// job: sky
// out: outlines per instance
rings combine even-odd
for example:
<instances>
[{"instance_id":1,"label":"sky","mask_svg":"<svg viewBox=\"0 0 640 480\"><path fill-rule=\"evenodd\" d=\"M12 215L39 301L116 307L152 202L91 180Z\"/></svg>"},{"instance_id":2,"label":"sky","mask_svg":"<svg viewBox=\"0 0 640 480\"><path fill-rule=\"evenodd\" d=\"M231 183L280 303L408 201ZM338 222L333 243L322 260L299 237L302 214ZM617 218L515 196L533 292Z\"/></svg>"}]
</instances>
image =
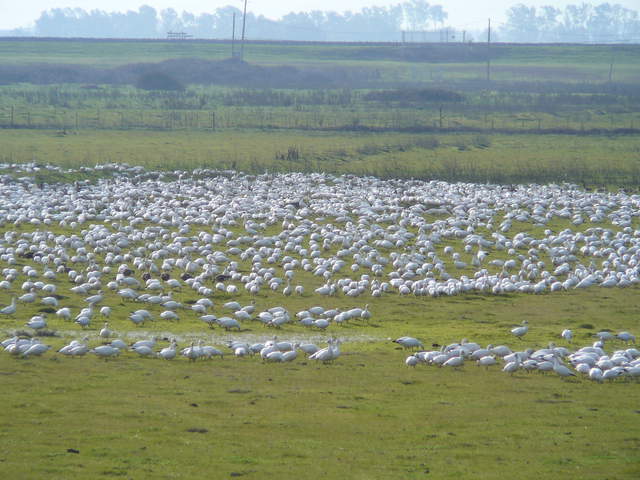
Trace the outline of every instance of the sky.
<instances>
[{"instance_id":1,"label":"sky","mask_svg":"<svg viewBox=\"0 0 640 480\"><path fill-rule=\"evenodd\" d=\"M178 11L185 10L195 14L214 11L218 7L232 5L242 9L243 0L151 0L138 2L130 0L0 0L0 30L31 26L40 15L42 11L54 8L79 7L85 10L99 9L109 11L118 11L137 10L139 6L146 4L159 10L171 7ZM432 0L427 3L442 5L448 14L448 25L458 29L478 30L484 28L488 18L492 18L492 24L497 26L505 20L505 12L512 5L520 3L530 6L553 5L557 7L563 7L569 4L591 3L596 4L607 2L635 10L640 10L640 0L559 0L487 0L483 2L470 0ZM307 11L316 10L344 12L348 10L357 11L367 6L385 6L401 3L403 0L248 0L247 10L276 20L290 11Z\"/></svg>"}]
</instances>

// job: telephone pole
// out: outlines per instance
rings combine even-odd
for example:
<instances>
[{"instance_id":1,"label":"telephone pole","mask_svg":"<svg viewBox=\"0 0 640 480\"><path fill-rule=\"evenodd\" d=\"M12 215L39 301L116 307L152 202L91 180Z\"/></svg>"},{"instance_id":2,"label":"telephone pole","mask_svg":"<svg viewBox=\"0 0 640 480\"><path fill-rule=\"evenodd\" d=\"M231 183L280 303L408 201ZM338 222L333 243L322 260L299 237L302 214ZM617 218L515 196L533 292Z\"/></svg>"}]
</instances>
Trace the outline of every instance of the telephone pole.
<instances>
[{"instance_id":1,"label":"telephone pole","mask_svg":"<svg viewBox=\"0 0 640 480\"><path fill-rule=\"evenodd\" d=\"M490 82L490 53L491 31L491 21L489 17L488 22L487 44L487 82Z\"/></svg>"},{"instance_id":2,"label":"telephone pole","mask_svg":"<svg viewBox=\"0 0 640 480\"><path fill-rule=\"evenodd\" d=\"M235 59L235 22L236 16L235 12L233 12L232 29L232 33L231 52L231 57Z\"/></svg>"},{"instance_id":3,"label":"telephone pole","mask_svg":"<svg viewBox=\"0 0 640 480\"><path fill-rule=\"evenodd\" d=\"M614 58L611 58L609 69L608 82L612 84L614 65Z\"/></svg>"},{"instance_id":4,"label":"telephone pole","mask_svg":"<svg viewBox=\"0 0 640 480\"><path fill-rule=\"evenodd\" d=\"M241 44L240 53L240 59L243 60L245 33L246 12L247 4L247 0L245 0L244 3L243 19L242 26Z\"/></svg>"}]
</instances>

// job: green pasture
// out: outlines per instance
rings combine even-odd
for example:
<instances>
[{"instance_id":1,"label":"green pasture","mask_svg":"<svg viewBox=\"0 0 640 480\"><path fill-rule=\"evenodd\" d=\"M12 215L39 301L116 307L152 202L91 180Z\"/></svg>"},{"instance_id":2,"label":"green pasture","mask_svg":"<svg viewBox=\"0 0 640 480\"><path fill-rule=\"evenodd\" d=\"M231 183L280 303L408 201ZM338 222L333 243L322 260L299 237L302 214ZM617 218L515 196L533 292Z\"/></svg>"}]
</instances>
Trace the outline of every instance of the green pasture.
<instances>
[{"instance_id":1,"label":"green pasture","mask_svg":"<svg viewBox=\"0 0 640 480\"><path fill-rule=\"evenodd\" d=\"M110 66L136 62L155 62L168 59L194 57L216 59L229 57L231 52L231 42L209 41L128 40L36 39L19 39L1 38L0 43L0 63L78 63L102 66ZM480 55L485 49L481 42L464 45L460 44L339 44L268 42L253 41L245 45L245 59L249 61L306 62L315 58L321 61L400 61L410 53L412 58L421 58L415 53L424 50L455 56L460 52L472 51ZM640 51L637 45L517 44L493 43L490 49L492 57L503 62L520 63L579 64L610 63L612 59L620 64L637 62ZM123 59L123 50L127 55Z\"/></svg>"},{"instance_id":2,"label":"green pasture","mask_svg":"<svg viewBox=\"0 0 640 480\"><path fill-rule=\"evenodd\" d=\"M564 380L552 374L504 374L499 367L483 370L469 362L459 370L404 366L407 353L388 340L405 334L419 337L428 347L458 341L464 337L482 344L507 344L514 348L543 347L550 341L571 347L558 337L563 328L575 329L574 346L592 343L594 333L602 329L638 331L637 289L594 289L556 294L494 296L475 294L433 299L388 295L379 299L319 298L310 294L288 298L270 291L255 298L257 311L280 304L294 312L315 305L348 308L367 302L374 318L316 332L290 323L275 331L255 322L245 322L240 333L209 329L191 312L179 310L179 322L154 321L135 328L125 316L141 305L120 303L111 293L103 302L114 307L109 324L121 338L131 341L157 334L163 337L178 336L183 347L194 337L219 346L224 339L241 338L252 340L310 338L315 341L334 335L344 339L343 355L331 365L319 365L302 358L291 364L262 364L258 358L227 358L191 363L182 357L170 362L140 358L129 352L107 362L91 355L73 360L49 351L41 358L19 359L0 352L1 401L0 458L5 467L26 479L48 476L70 478L186 478L262 478L273 475L292 479L314 475L329 478L455 478L465 474L478 478L495 478L496 473L530 479L556 475L585 478L635 478L640 472L637 382L594 383L581 378ZM56 349L74 337L89 336L94 347L102 324L97 316L87 330L49 315L50 328L64 337L41 337ZM6 336L41 309L40 305L20 305L15 317L0 320ZM80 296L68 293L69 281L61 275L54 282L74 312L84 305ZM509 329L523 319L529 320L530 331L521 342L510 336ZM225 312L221 306L230 296L218 293L213 296L217 316ZM173 294L180 302L194 301L197 295L186 290ZM308 287L320 280L299 274ZM246 304L253 299L243 294L233 297ZM8 303L10 292L3 292L0 303Z\"/></svg>"},{"instance_id":3,"label":"green pasture","mask_svg":"<svg viewBox=\"0 0 640 480\"><path fill-rule=\"evenodd\" d=\"M46 96L35 102L25 101L25 96L1 91L0 87L0 127L37 128L76 130L88 129L151 130L210 130L219 128L244 129L298 129L323 131L328 130L362 130L467 131L525 133L540 135L561 131L569 133L588 133L593 130L606 131L640 131L640 113L635 103L625 104L623 99L611 100L611 104L571 105L554 105L552 97L535 104L518 104L518 99L509 98L492 105L489 95L484 98L474 98L462 105L432 103L425 105L410 105L397 102L366 102L357 100L340 105L290 103L288 98L286 105L236 105L225 102L225 98L208 98L195 92L186 98L143 96L114 90L115 95L97 99L83 99L72 94ZM242 97L242 92L235 91L234 98Z\"/></svg>"},{"instance_id":4,"label":"green pasture","mask_svg":"<svg viewBox=\"0 0 640 480\"><path fill-rule=\"evenodd\" d=\"M183 347L198 338L222 348L225 340L267 341L275 335L282 340L309 340L322 344L331 335L344 340L341 357L327 366L302 358L290 364L264 364L257 358L226 358L192 363L181 357L169 362L125 352L108 362L90 355L72 360L54 352L64 344L88 335L91 347L103 342L97 335L104 321L97 313L88 329L58 318L39 302L19 305L17 314L0 319L2 336L33 334L24 324L32 315L47 313L48 329L39 338L54 348L40 358L16 358L0 351L0 405L0 458L5 468L22 478L185 478L246 478L322 476L326 478L455 478L465 474L478 478L495 478L496 472L525 479L553 476L634 479L640 472L637 382L620 380L598 384L580 377L567 380L552 374L505 374L497 367L485 370L468 361L460 370L420 366L412 370L403 363L408 353L389 340L406 334L420 338L429 349L466 338L481 344L505 344L517 349L545 347L551 342L571 348L590 344L599 330L638 332L638 288L616 289L596 288L541 295L514 294L495 296L481 293L435 298L389 294L379 298L322 297L312 292L324 279L298 270L293 283L305 286L304 295L287 297L267 289L257 295L213 293L214 315L229 314L222 305L231 298L245 305L255 301L256 311L284 305L292 314L315 305L344 309L367 304L373 318L330 327L326 331L310 330L294 322L273 330L256 321L246 321L239 332L207 327L190 309L178 309L179 321L160 320L161 307L122 301L108 289L102 304L113 307L108 324L126 342L158 335L160 348L175 336ZM74 316L85 304L83 296L72 293L69 277L59 273L54 281L62 306L70 307ZM463 253L461 240L449 240L435 247L451 273L471 275L473 270L456 270L443 248L448 245ZM154 319L136 328L127 317L138 308L149 308ZM187 306L200 297L187 287L173 290L172 297ZM574 226L556 217L546 226L556 232L566 228L582 231L595 225ZM508 331L526 318L531 331L520 341ZM44 225L4 225L1 230L22 233L44 229ZM515 221L511 229L538 234L541 227ZM18 289L19 278L14 289L0 291L0 305L5 306ZM558 336L565 327L576 332L572 346ZM46 228L58 235L79 232L56 225ZM20 271L31 260L20 258L14 267ZM503 258L504 252L490 251L490 259ZM239 271L248 272L248 261L239 261ZM624 344L614 340L607 349L624 348ZM102 277L104 286L115 273ZM275 224L265 234L278 233ZM551 263L543 251L539 260ZM112 144L122 143L122 139L110 138ZM203 227L192 226L194 236ZM335 246L323 255L335 255ZM460 257L469 263L469 253Z\"/></svg>"},{"instance_id":5,"label":"green pasture","mask_svg":"<svg viewBox=\"0 0 640 480\"><path fill-rule=\"evenodd\" d=\"M69 166L121 161L165 169L204 166L251 171L315 171L503 183L567 181L609 187L639 185L637 134L640 125L639 97L635 86L640 78L639 49L633 45L492 45L492 83L485 82L486 59L480 55L467 62L457 58L465 48L482 53L478 45L363 45L250 43L246 48L248 62L303 67L316 64L327 70L345 67L379 72L373 88L317 89L242 89L229 86L188 85L185 92L143 91L128 85L44 85L14 84L0 85L0 157L5 162L39 161ZM218 42L27 40L0 40L0 66L44 61L107 67L140 61L157 62L172 58L225 59L229 45ZM438 96L419 102L399 99L392 101L373 100L366 95L376 91L426 87L460 93L461 101L439 101ZM449 52L453 57L446 61L425 60L430 55L446 59Z\"/></svg>"},{"instance_id":6,"label":"green pasture","mask_svg":"<svg viewBox=\"0 0 640 480\"><path fill-rule=\"evenodd\" d=\"M0 130L0 161L9 163L34 161L59 165L67 168L113 162L122 162L160 169L231 168L258 173L266 171L316 171L487 182L519 183L530 181L541 183L565 181L590 185L632 186L640 182L640 153L638 136L576 135L514 135L357 133L290 131L224 130L212 132L87 130L64 132L52 130L6 130Z\"/></svg>"},{"instance_id":7,"label":"green pasture","mask_svg":"<svg viewBox=\"0 0 640 480\"><path fill-rule=\"evenodd\" d=\"M322 66L328 68L334 66L378 69L382 81L389 82L407 81L422 82L461 80L486 80L486 47L481 44L369 45L347 44L316 44L251 42L245 46L245 61L266 65ZM608 81L610 65L614 65L614 80L620 82L637 82L640 75L640 49L635 45L536 45L492 44L490 51L493 68L492 79L496 81L568 81L578 83ZM0 64L19 65L42 63L75 64L98 67L113 67L133 63L150 63L179 58L200 58L210 60L222 60L231 56L231 44L215 41L155 41L135 40L128 41L0 39Z\"/></svg>"},{"instance_id":8,"label":"green pasture","mask_svg":"<svg viewBox=\"0 0 640 480\"><path fill-rule=\"evenodd\" d=\"M541 295L475 293L441 298L388 295L378 298L321 297L313 292L323 279L298 270L293 283L305 287L305 295L287 297L267 289L253 298L242 290L237 296L215 291L213 313L222 317L224 301L255 302L257 311L284 305L292 314L315 305L345 309L368 304L373 319L331 326L325 331L309 330L293 322L273 330L256 321L244 322L240 333L208 328L190 309L178 310L179 322L160 321L161 307L125 302L109 291L103 303L113 308L109 326L127 342L159 335L161 348L174 336L183 348L198 338L222 348L224 340L308 339L321 344L331 335L343 339L342 356L328 366L300 358L292 364L264 364L257 358L226 358L206 361L143 359L128 351L106 362L95 357L67 358L54 352L72 338L88 337L95 347L103 320L97 313L88 329L58 318L39 303L18 306L17 315L0 319L3 338L17 332L33 334L24 324L34 315L46 312L49 329L40 339L54 348L42 357L22 359L0 352L0 464L11 478L251 478L402 479L471 477L635 479L640 476L640 411L637 382L620 379L598 385L583 378L562 379L553 374L505 374L497 367L484 370L469 362L459 370L404 366L407 353L389 340L404 335L418 337L430 349L466 338L481 344L506 344L515 349L546 347L550 341L569 348L593 343L593 333L603 330L639 332L638 286L625 289L596 288ZM492 79L502 82L559 82L558 90L590 97L584 106L566 97L538 99L535 89L513 93L475 86L464 105L426 106L364 102L359 91L341 104L312 103L313 92L275 91L278 96L300 99L286 106L240 104L244 92L234 88L189 86L185 96L141 92L132 87L102 87L0 85L0 163L38 162L69 168L115 162L164 170L206 168L235 169L252 173L297 171L505 183L581 183L592 189L640 186L640 137L634 133L613 135L613 129L639 128L637 94L602 88L592 96L585 84L605 85L613 61L613 81L634 84L640 79L640 51L637 46L507 45L492 45ZM457 85L484 79L486 64L481 54L471 62L418 60L423 53L400 46L251 44L246 46L246 61L267 65L303 65L379 69L382 83L393 88L411 85ZM107 42L0 40L0 65L47 62L104 67L191 57L218 60L229 57L230 45L213 42ZM85 304L82 296L71 293L68 276L60 274L52 283L74 316ZM38 183L97 179L98 173L34 172ZM138 328L126 317L137 308L148 308L155 319ZM473 275L472 268L456 270L442 243L436 247L452 275ZM173 291L173 298L188 306L199 296L187 287ZM576 226L555 218L544 228L581 230L606 224ZM526 318L531 329L521 341L508 331ZM44 226L2 225L0 232L42 230ZM0 290L0 306L8 305L20 282L11 290ZM511 230L538 233L541 227L515 222ZM571 347L558 336L565 327L575 332ZM459 239L446 242L470 262ZM441 128L427 133L410 133L415 126ZM54 234L72 234L71 228L52 227ZM468 126L481 132L443 131ZM9 167L0 174L20 176ZM239 261L241 271L248 271L249 263ZM616 340L606 348L624 348ZM488 259L503 258L497 250ZM14 266L20 271L29 259ZM591 129L611 131L596 135Z\"/></svg>"}]
</instances>

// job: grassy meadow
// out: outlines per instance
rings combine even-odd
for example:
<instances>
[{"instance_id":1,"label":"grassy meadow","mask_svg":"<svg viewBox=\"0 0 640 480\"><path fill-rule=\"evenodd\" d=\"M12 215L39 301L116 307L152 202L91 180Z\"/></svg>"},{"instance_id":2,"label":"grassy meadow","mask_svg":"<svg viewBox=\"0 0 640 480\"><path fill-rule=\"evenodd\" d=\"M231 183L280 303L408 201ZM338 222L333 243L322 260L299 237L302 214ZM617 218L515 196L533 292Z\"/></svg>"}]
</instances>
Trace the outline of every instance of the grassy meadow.
<instances>
[{"instance_id":1,"label":"grassy meadow","mask_svg":"<svg viewBox=\"0 0 640 480\"><path fill-rule=\"evenodd\" d=\"M161 170L201 168L237 169L254 173L269 171L318 171L395 177L432 178L481 182L514 183L533 181L538 183L557 182L583 183L588 186L624 186L633 188L640 183L640 135L493 135L456 133L444 134L425 134L280 131L248 130L224 130L212 132L186 131L80 130L63 134L58 130L0 130L0 142L3 146L0 162L48 162L68 168L114 162L124 162Z\"/></svg>"},{"instance_id":2,"label":"grassy meadow","mask_svg":"<svg viewBox=\"0 0 640 480\"><path fill-rule=\"evenodd\" d=\"M63 477L68 478L206 478L262 478L273 475L290 479L320 475L326 478L454 478L464 474L490 479L498 473L528 479L557 475L586 478L635 478L640 471L637 381L592 382L583 378L562 379L553 374L528 373L504 374L499 367L479 368L470 360L460 370L422 366L410 368L403 363L408 353L390 340L407 334L421 339L429 350L465 338L483 344L505 344L517 349L545 347L551 341L568 348L590 344L597 330L638 332L637 286L626 289L595 288L543 295L490 295L478 293L436 298L390 295L379 298L320 297L312 292L320 280L309 272L299 271L296 280L308 293L290 297L269 290L258 295L215 293L213 314L224 315L223 303L232 299L244 304L255 302L256 312L282 304L292 313L317 305L344 310L367 303L373 317L368 322L355 321L320 332L292 323L273 330L256 321L244 322L240 332L210 329L191 310L178 310L179 321L159 320L160 306L148 306L155 320L136 328L127 318L140 304L122 301L108 290L102 303L113 308L109 321L117 336L128 342L157 335L164 347L170 338L178 338L182 347L197 338L221 347L226 340L264 341L276 334L280 340L310 340L320 344L332 334L344 340L342 357L327 366L302 358L291 364L263 364L259 358L236 358L229 352L225 358L191 363L182 357L169 362L125 352L108 362L92 355L72 359L53 352L73 338L89 336L91 347L102 343L97 334L103 323L98 316L87 329L49 314L47 330L55 336L39 335L53 350L38 358L19 358L0 353L0 373L4 385L0 392L0 458L6 469L20 472L19 478ZM30 316L48 311L37 303L20 305L17 315L0 319L2 331L7 337L15 332L30 333L23 325ZM64 304L75 312L84 306L83 296L69 292L72 282L63 274L53 280ZM173 298L187 306L199 297L190 288L173 291ZM529 320L530 330L523 340L516 340L508 331L523 319ZM541 227L516 222L512 229L536 235ZM2 229L28 233L43 227L6 225ZM564 327L575 332L573 346L558 337ZM559 231L570 225L557 218L546 227ZM9 304L11 291L0 293L0 305ZM55 235L72 231L57 226L50 228ZM446 242L462 252L460 239ZM623 348L623 342L613 341L609 348ZM249 262L240 262L240 271L247 271ZM14 267L20 269L30 261L23 259ZM589 224L571 227L584 232Z\"/></svg>"},{"instance_id":3,"label":"grassy meadow","mask_svg":"<svg viewBox=\"0 0 640 480\"><path fill-rule=\"evenodd\" d=\"M344 338L343 355L330 366L303 360L290 364L262 364L258 358L228 358L192 363L180 358L171 362L139 358L130 352L108 362L90 356L76 360L49 353L41 358L21 359L0 354L0 373L3 377L0 456L6 469L20 471L20 478L62 477L67 478L180 478L229 477L263 478L268 475L290 478L322 475L326 478L454 478L464 473L479 478L494 478L497 473L531 479L556 475L586 478L635 478L640 472L637 382L594 383L584 379L564 380L552 375L518 373L510 377L497 368L480 369L471 362L458 371L425 366L411 369L404 365L405 352L387 339L409 333L429 343L448 343L464 337L483 343L504 343L514 346L545 346L550 339L567 345L557 337L562 328L571 327L576 333L575 344L586 344L600 328L638 330L636 289L594 290L537 296L510 295L506 296L464 295L456 298L406 299L395 296L368 300L373 317L367 326L358 322L327 332ZM207 336L208 328L186 312L177 324L157 321L135 330L121 313L132 307L116 306L110 325L125 338L135 339L170 331L186 339L191 335ZM324 337L290 324L275 332L255 322L236 334L217 329L209 334L213 343L229 338L310 338ZM257 299L257 308L283 304L293 311L326 301L308 297L284 299L274 295ZM532 329L522 342L513 339L507 330L526 317ZM51 328L68 333L74 327L51 318ZM333 298L330 306L353 306L353 299ZM83 332L76 328L75 335L97 335L97 327ZM47 343L60 347L63 339L43 337ZM225 295L213 299L221 305Z\"/></svg>"},{"instance_id":4,"label":"grassy meadow","mask_svg":"<svg viewBox=\"0 0 640 480\"><path fill-rule=\"evenodd\" d=\"M139 305L124 304L111 292L103 302L113 307L110 325L127 342L158 334L164 347L171 336L180 338L181 348L197 337L219 346L224 340L308 339L320 343L332 334L344 339L341 358L328 366L301 359L291 364L264 364L257 358L226 358L203 361L141 359L129 351L108 362L94 357L68 358L53 352L71 339L89 335L95 347L102 323L97 317L86 331L51 314L47 317L52 335L41 339L55 348L40 358L16 358L0 351L0 466L14 478L253 478L400 479L472 477L634 479L640 476L640 409L637 382L621 380L599 384L580 378L565 380L553 374L505 374L497 367L484 370L469 362L459 370L403 364L408 353L388 340L404 335L418 337L429 348L466 339L483 344L506 344L516 348L568 345L558 336L564 328L572 328L577 347L593 343L593 333L603 330L639 332L638 287L623 289L596 288L541 295L501 295L465 294L453 297L320 298L312 293L319 278L300 271L305 296L284 298L278 291L257 296L214 294L216 316L225 300L255 301L257 311L283 304L292 314L315 305L350 308L368 303L373 319L317 332L290 323L275 331L251 321L239 333L209 328L191 311L180 311L177 323L157 320L135 328L126 316ZM252 42L246 46L246 62L264 67L287 66L352 73L360 68L369 83L317 88L242 88L232 85L187 84L184 92L146 91L127 84L60 83L42 84L0 79L0 163L46 162L66 168L121 162L165 171L201 168L235 169L252 173L296 171L498 183L577 183L589 188L636 189L640 186L640 47L629 45L492 45L492 82L486 82L485 45L442 45L438 46L282 44ZM0 68L58 64L107 69L135 63L183 59L225 60L231 47L223 42L0 40ZM25 329L24 322L42 310L41 304L19 305L19 315L0 319L0 331L6 336ZM367 94L422 89L435 96L422 101L403 98L372 100ZM35 173L38 182L66 182L99 176L92 173ZM67 293L72 284L64 275L53 281L65 294L64 303L76 311L85 305L81 296ZM520 342L508 330L527 318L531 330ZM592 225L553 220L547 228L584 230ZM174 292L175 299L186 304L198 298L190 289ZM4 224L0 230L24 232L44 227ZM461 94L461 101L440 101L441 92ZM512 231L534 232L537 227L515 222ZM0 290L0 306L8 305L13 291ZM21 177L10 166L0 173ZM55 234L72 231L51 227Z\"/></svg>"},{"instance_id":5,"label":"grassy meadow","mask_svg":"<svg viewBox=\"0 0 640 480\"><path fill-rule=\"evenodd\" d=\"M315 171L505 183L569 181L594 186L635 188L640 183L638 141L640 134L640 51L636 46L586 45L494 45L492 82L486 82L486 66L481 45L346 45L250 43L246 49L246 64L226 64L229 44L217 42L0 40L0 160L7 162L50 162L67 166L113 162L139 163L154 168L187 168L204 166L241 169L247 171ZM135 87L136 62L144 61L179 77L181 70L204 68L199 60L223 61L207 74L185 77L185 91L146 90ZM37 75L38 70L64 62L63 72L78 66L87 69L119 69L111 84L94 84L94 73L75 83L50 83ZM240 81L249 74L265 77L268 87ZM208 74L229 68L218 84L205 84ZM297 78L297 88L286 84L288 74ZM187 62L173 66L156 63L171 60ZM306 78L314 87L303 87Z\"/></svg>"}]
</instances>

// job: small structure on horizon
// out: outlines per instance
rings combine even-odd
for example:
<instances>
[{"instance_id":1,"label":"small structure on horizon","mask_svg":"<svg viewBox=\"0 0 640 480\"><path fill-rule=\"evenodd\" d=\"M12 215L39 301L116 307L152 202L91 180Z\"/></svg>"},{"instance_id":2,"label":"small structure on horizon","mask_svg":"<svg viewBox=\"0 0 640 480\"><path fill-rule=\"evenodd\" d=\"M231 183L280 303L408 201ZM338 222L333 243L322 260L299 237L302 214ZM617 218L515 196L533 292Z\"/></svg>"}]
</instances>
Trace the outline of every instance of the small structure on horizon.
<instances>
[{"instance_id":1,"label":"small structure on horizon","mask_svg":"<svg viewBox=\"0 0 640 480\"><path fill-rule=\"evenodd\" d=\"M433 43L464 42L464 33L462 34L451 28L447 28L432 31L422 30L417 31L405 30L401 30L401 43Z\"/></svg>"},{"instance_id":2,"label":"small structure on horizon","mask_svg":"<svg viewBox=\"0 0 640 480\"><path fill-rule=\"evenodd\" d=\"M185 32L176 32L168 31L167 34L167 39L174 40L184 40L192 38L194 36Z\"/></svg>"}]
</instances>

